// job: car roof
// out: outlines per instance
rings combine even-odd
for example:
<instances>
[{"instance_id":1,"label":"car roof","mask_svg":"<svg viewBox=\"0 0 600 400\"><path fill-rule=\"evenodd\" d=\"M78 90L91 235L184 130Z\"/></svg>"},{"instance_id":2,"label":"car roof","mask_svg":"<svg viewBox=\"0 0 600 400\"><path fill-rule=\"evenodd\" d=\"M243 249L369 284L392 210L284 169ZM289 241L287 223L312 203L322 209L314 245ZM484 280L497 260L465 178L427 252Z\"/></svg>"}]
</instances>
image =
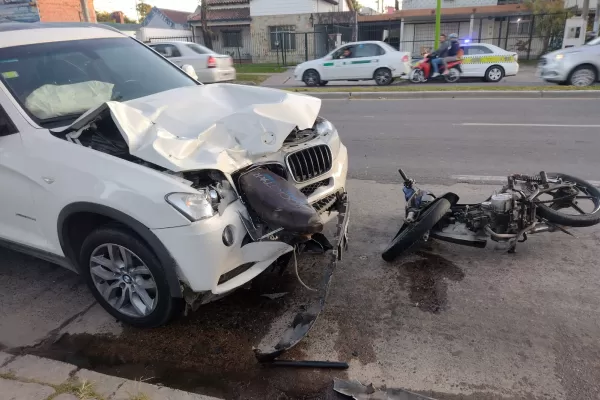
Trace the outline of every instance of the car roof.
<instances>
[{"instance_id":1,"label":"car roof","mask_svg":"<svg viewBox=\"0 0 600 400\"><path fill-rule=\"evenodd\" d=\"M357 42L351 42L343 44L342 46L354 45L365 44L379 44L384 43L385 45L385 42L381 41L359 41Z\"/></svg>"},{"instance_id":2,"label":"car roof","mask_svg":"<svg viewBox=\"0 0 600 400\"><path fill-rule=\"evenodd\" d=\"M112 27L100 24L82 23L0 23L0 48L32 44L56 42L74 40L79 40L105 38L130 38L118 30ZM19 34L14 33L19 30Z\"/></svg>"}]
</instances>

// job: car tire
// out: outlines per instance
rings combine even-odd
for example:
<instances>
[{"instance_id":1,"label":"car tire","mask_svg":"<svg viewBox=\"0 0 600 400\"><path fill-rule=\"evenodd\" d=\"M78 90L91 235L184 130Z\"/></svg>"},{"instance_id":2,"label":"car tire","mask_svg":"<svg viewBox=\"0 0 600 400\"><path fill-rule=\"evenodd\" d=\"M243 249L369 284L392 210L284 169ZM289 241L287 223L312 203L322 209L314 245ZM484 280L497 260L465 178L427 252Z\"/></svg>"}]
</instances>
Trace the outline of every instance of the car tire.
<instances>
[{"instance_id":1,"label":"car tire","mask_svg":"<svg viewBox=\"0 0 600 400\"><path fill-rule=\"evenodd\" d=\"M126 324L139 328L152 328L166 324L182 307L181 301L172 297L164 269L151 249L136 235L124 227L108 225L92 231L84 241L81 249L79 263L81 273L97 301L112 316Z\"/></svg>"},{"instance_id":2,"label":"car tire","mask_svg":"<svg viewBox=\"0 0 600 400\"><path fill-rule=\"evenodd\" d=\"M378 68L374 73L373 78L378 86L386 86L391 84L394 80L391 70L387 68Z\"/></svg>"},{"instance_id":3,"label":"car tire","mask_svg":"<svg viewBox=\"0 0 600 400\"><path fill-rule=\"evenodd\" d=\"M487 82L494 83L500 82L504 77L505 76L505 72L503 68L502 67L497 65L493 65L486 70L485 74L485 78L484 78Z\"/></svg>"},{"instance_id":4,"label":"car tire","mask_svg":"<svg viewBox=\"0 0 600 400\"><path fill-rule=\"evenodd\" d=\"M318 86L321 81L320 76L320 75L317 71L313 69L308 69L303 75L303 79L302 79L306 86L310 87L314 87Z\"/></svg>"},{"instance_id":5,"label":"car tire","mask_svg":"<svg viewBox=\"0 0 600 400\"><path fill-rule=\"evenodd\" d=\"M319 86L326 86L329 82L330 81L320 81Z\"/></svg>"},{"instance_id":6,"label":"car tire","mask_svg":"<svg viewBox=\"0 0 600 400\"><path fill-rule=\"evenodd\" d=\"M573 70L569 76L567 81L569 85L574 86L583 87L592 86L598 79L598 73L594 67L590 65L581 65Z\"/></svg>"}]
</instances>

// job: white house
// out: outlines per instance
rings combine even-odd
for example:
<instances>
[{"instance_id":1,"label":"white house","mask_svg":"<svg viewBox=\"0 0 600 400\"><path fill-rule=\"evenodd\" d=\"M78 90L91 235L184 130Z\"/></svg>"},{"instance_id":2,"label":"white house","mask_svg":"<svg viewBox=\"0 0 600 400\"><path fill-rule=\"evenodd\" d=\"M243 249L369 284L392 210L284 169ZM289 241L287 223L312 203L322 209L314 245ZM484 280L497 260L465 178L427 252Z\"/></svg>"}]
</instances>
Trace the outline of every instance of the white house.
<instances>
[{"instance_id":1,"label":"white house","mask_svg":"<svg viewBox=\"0 0 600 400\"><path fill-rule=\"evenodd\" d=\"M141 24L141 28L136 32L136 38L141 41L145 42L170 39L173 40L192 40L193 36L188 20L190 12L153 7L152 9L144 19Z\"/></svg>"}]
</instances>

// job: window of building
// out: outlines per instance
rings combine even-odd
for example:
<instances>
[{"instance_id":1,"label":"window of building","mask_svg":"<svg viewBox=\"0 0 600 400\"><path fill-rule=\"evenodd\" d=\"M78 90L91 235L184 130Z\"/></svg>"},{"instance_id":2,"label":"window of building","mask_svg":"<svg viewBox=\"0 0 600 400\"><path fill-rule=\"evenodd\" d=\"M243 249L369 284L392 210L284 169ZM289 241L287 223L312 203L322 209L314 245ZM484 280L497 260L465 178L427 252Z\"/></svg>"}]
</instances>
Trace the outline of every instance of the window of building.
<instances>
[{"instance_id":1,"label":"window of building","mask_svg":"<svg viewBox=\"0 0 600 400\"><path fill-rule=\"evenodd\" d=\"M531 21L530 21L528 16L524 17L511 17L509 20L509 34L516 35L528 35L530 30L531 25Z\"/></svg>"},{"instance_id":2,"label":"window of building","mask_svg":"<svg viewBox=\"0 0 600 400\"><path fill-rule=\"evenodd\" d=\"M284 50L296 50L296 41L295 26L269 26L270 42L271 50L275 51L279 49Z\"/></svg>"},{"instance_id":3,"label":"window of building","mask_svg":"<svg viewBox=\"0 0 600 400\"><path fill-rule=\"evenodd\" d=\"M224 47L242 47L242 36L241 31L238 30L234 31L222 31Z\"/></svg>"}]
</instances>

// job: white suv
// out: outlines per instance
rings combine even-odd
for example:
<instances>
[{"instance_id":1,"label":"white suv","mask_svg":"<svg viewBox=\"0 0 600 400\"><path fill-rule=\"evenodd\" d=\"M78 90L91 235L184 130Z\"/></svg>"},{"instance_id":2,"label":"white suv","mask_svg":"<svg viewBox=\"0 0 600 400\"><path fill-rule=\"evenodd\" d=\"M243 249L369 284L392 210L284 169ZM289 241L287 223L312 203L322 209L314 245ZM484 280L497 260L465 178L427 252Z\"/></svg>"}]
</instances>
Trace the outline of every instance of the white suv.
<instances>
[{"instance_id":1,"label":"white suv","mask_svg":"<svg viewBox=\"0 0 600 400\"><path fill-rule=\"evenodd\" d=\"M336 204L344 200L348 158L334 125L319 117L320 99L270 89L226 84L203 86L159 54L134 39L102 25L68 24L0 24L0 243L80 272L101 305L115 317L133 326L150 327L164 324L186 303L190 305L229 292L249 282L274 263L290 257L298 246L319 237L324 224L336 216Z\"/></svg>"}]
</instances>

